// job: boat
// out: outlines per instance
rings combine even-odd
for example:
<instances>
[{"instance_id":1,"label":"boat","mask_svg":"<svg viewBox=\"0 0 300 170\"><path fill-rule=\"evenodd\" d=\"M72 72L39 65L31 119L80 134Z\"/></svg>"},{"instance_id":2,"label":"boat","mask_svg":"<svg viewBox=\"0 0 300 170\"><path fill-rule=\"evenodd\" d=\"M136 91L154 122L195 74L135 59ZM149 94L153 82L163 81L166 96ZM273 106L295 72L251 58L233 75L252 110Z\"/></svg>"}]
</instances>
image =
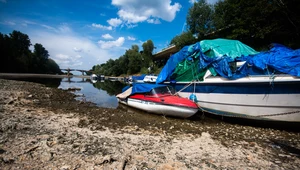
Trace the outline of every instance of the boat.
<instances>
[{"instance_id":1,"label":"boat","mask_svg":"<svg viewBox=\"0 0 300 170\"><path fill-rule=\"evenodd\" d=\"M118 101L122 104L138 109L151 113L174 117L187 118L193 116L199 109L198 105L194 102L186 98L183 98L175 94L174 88L170 86L164 85L153 84L141 83L135 83L131 86L127 86L122 90L123 92L117 95Z\"/></svg>"},{"instance_id":2,"label":"boat","mask_svg":"<svg viewBox=\"0 0 300 170\"><path fill-rule=\"evenodd\" d=\"M90 77L91 82L93 83L97 83L98 81L103 82L104 82L105 78L105 76L104 75L100 75L92 74Z\"/></svg>"},{"instance_id":3,"label":"boat","mask_svg":"<svg viewBox=\"0 0 300 170\"><path fill-rule=\"evenodd\" d=\"M123 79L127 81L125 82L129 84L136 83L156 83L157 75L151 75L153 74L145 75L147 74L143 74L141 75L133 76L129 76L128 79Z\"/></svg>"},{"instance_id":4,"label":"boat","mask_svg":"<svg viewBox=\"0 0 300 170\"><path fill-rule=\"evenodd\" d=\"M148 83L156 83L157 76L155 75L146 75L143 80L143 82Z\"/></svg>"},{"instance_id":5,"label":"boat","mask_svg":"<svg viewBox=\"0 0 300 170\"><path fill-rule=\"evenodd\" d=\"M133 75L128 77L128 83L127 81L128 84L139 83L143 83L144 82L143 79L144 79L146 75L144 74L140 75L133 76L135 75Z\"/></svg>"},{"instance_id":6,"label":"boat","mask_svg":"<svg viewBox=\"0 0 300 170\"><path fill-rule=\"evenodd\" d=\"M293 50L279 44L274 44L270 50L265 52L257 52L250 47L236 40L219 39L213 40L203 40L190 46L186 46L177 53L171 56L167 63L158 76L156 83L172 85L180 96L193 98L204 112L227 117L235 117L263 121L294 123L300 124L300 50Z\"/></svg>"},{"instance_id":7,"label":"boat","mask_svg":"<svg viewBox=\"0 0 300 170\"><path fill-rule=\"evenodd\" d=\"M90 77L90 79L92 83L96 83L98 79L98 76L96 74L92 74Z\"/></svg>"}]
</instances>

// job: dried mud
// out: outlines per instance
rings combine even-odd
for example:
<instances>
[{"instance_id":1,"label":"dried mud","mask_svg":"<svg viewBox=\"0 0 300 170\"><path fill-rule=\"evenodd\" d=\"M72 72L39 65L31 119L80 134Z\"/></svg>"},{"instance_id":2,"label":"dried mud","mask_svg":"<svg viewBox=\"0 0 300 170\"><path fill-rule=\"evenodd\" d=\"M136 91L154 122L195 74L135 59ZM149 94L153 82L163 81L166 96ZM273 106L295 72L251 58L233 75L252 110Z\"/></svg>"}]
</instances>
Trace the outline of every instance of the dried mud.
<instances>
[{"instance_id":1,"label":"dried mud","mask_svg":"<svg viewBox=\"0 0 300 170\"><path fill-rule=\"evenodd\" d=\"M29 82L17 81L0 79L0 169L273 169L300 169L300 159L299 155L300 141L300 133L291 131L257 127L217 121L204 121L207 117L202 118L202 112L190 119L179 119L154 115L141 116L144 114L120 105L118 109L100 108L91 103L74 100L75 95L67 91L47 87L43 85Z\"/></svg>"}]
</instances>

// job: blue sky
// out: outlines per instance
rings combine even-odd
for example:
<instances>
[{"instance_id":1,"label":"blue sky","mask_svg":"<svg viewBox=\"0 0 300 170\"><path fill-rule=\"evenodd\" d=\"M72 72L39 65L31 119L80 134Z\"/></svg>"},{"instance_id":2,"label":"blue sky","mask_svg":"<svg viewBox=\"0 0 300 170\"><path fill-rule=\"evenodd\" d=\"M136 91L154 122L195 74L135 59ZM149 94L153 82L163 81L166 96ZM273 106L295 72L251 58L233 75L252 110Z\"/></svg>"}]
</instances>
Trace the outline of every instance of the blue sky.
<instances>
[{"instance_id":1,"label":"blue sky","mask_svg":"<svg viewBox=\"0 0 300 170\"><path fill-rule=\"evenodd\" d=\"M32 44L41 43L49 52L50 58L54 59L61 68L91 69L93 65L105 63L108 59L116 59L123 55L127 49L130 49L132 45L139 45L142 51L141 45L148 40L152 40L156 48L155 53L168 46L173 37L180 34L185 28L186 17L188 10L196 0L100 0L96 1L62 0L53 0L49 1L41 0L0 0L0 32L3 34L8 34L15 30L20 31L28 35ZM207 2L212 4L219 0L207 0Z\"/></svg>"}]
</instances>

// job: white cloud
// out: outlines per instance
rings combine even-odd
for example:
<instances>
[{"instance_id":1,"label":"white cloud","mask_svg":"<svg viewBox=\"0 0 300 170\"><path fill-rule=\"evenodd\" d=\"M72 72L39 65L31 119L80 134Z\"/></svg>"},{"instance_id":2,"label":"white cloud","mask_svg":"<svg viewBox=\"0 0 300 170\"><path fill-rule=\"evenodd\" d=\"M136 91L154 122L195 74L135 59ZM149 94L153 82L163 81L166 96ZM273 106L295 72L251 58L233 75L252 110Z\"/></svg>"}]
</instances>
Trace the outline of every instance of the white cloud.
<instances>
[{"instance_id":1,"label":"white cloud","mask_svg":"<svg viewBox=\"0 0 300 170\"><path fill-rule=\"evenodd\" d=\"M128 27L126 28L133 28L139 26L136 24L124 24Z\"/></svg>"},{"instance_id":2,"label":"white cloud","mask_svg":"<svg viewBox=\"0 0 300 170\"><path fill-rule=\"evenodd\" d=\"M44 24L41 25L41 26L50 30L54 30L56 29L52 27Z\"/></svg>"},{"instance_id":3,"label":"white cloud","mask_svg":"<svg viewBox=\"0 0 300 170\"><path fill-rule=\"evenodd\" d=\"M113 37L109 34L105 34L101 36L103 37L101 38L108 39L113 39Z\"/></svg>"},{"instance_id":4,"label":"white cloud","mask_svg":"<svg viewBox=\"0 0 300 170\"><path fill-rule=\"evenodd\" d=\"M135 38L130 36L127 37L128 39L129 40L135 41L137 39Z\"/></svg>"},{"instance_id":5,"label":"white cloud","mask_svg":"<svg viewBox=\"0 0 300 170\"><path fill-rule=\"evenodd\" d=\"M156 23L149 19L155 18L156 19L161 19L169 22L173 21L175 17L177 12L181 10L181 5L178 3L171 4L171 0L153 0L143 1L123 0L112 0L112 5L118 6L120 9L118 12L119 17L128 24L141 22L149 20L151 24L152 23Z\"/></svg>"},{"instance_id":6,"label":"white cloud","mask_svg":"<svg viewBox=\"0 0 300 170\"><path fill-rule=\"evenodd\" d=\"M148 19L147 21L148 23L159 24L161 23L159 19Z\"/></svg>"},{"instance_id":7,"label":"white cloud","mask_svg":"<svg viewBox=\"0 0 300 170\"><path fill-rule=\"evenodd\" d=\"M0 24L12 26L16 25L16 23L12 21L3 21L5 22L1 22Z\"/></svg>"},{"instance_id":8,"label":"white cloud","mask_svg":"<svg viewBox=\"0 0 300 170\"><path fill-rule=\"evenodd\" d=\"M71 28L66 25L62 25L55 31L47 29L31 29L28 33L32 44L41 43L48 51L51 59L52 59L62 68L84 69L86 70L91 69L93 65L104 63L111 58L117 58L124 52L124 48L122 46L124 42L124 38L120 38L114 42L108 42L108 45L102 45L105 47L110 45L115 48L109 50L101 49L98 44L94 42L86 37L80 36L74 33ZM68 30L68 32L65 31Z\"/></svg>"},{"instance_id":9,"label":"white cloud","mask_svg":"<svg viewBox=\"0 0 300 170\"><path fill-rule=\"evenodd\" d=\"M54 57L58 60L66 60L70 58L68 55L60 54L58 54Z\"/></svg>"},{"instance_id":10,"label":"white cloud","mask_svg":"<svg viewBox=\"0 0 300 170\"><path fill-rule=\"evenodd\" d=\"M112 30L112 26L104 26L100 24L97 24L93 23L92 26L93 27L102 29L107 30Z\"/></svg>"},{"instance_id":11,"label":"white cloud","mask_svg":"<svg viewBox=\"0 0 300 170\"><path fill-rule=\"evenodd\" d=\"M119 47L123 45L125 41L125 38L123 37L119 37L117 40L113 41L101 41L103 40L98 41L98 43L102 49L106 49L114 47Z\"/></svg>"},{"instance_id":12,"label":"white cloud","mask_svg":"<svg viewBox=\"0 0 300 170\"><path fill-rule=\"evenodd\" d=\"M75 47L72 49L76 52L82 52L82 49L80 48Z\"/></svg>"},{"instance_id":13,"label":"white cloud","mask_svg":"<svg viewBox=\"0 0 300 170\"><path fill-rule=\"evenodd\" d=\"M67 24L63 24L58 27L59 32L64 33L68 33L72 32L72 31L68 25Z\"/></svg>"},{"instance_id":14,"label":"white cloud","mask_svg":"<svg viewBox=\"0 0 300 170\"><path fill-rule=\"evenodd\" d=\"M121 23L122 25L122 20L115 18L113 18L107 21L111 26L116 27L120 25Z\"/></svg>"},{"instance_id":15,"label":"white cloud","mask_svg":"<svg viewBox=\"0 0 300 170\"><path fill-rule=\"evenodd\" d=\"M121 11L118 11L118 15L124 20L128 23L135 23L142 22L146 20L147 20L148 17L146 16L140 16L128 11L123 10L119 10Z\"/></svg>"}]
</instances>

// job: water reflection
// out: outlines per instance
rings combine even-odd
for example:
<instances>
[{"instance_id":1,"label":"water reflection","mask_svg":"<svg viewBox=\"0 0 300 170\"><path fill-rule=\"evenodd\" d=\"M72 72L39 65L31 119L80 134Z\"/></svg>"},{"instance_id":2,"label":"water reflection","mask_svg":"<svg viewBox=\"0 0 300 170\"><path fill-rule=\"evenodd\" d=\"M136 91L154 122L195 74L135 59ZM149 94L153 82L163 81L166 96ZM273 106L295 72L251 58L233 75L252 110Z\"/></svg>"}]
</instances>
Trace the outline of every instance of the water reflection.
<instances>
[{"instance_id":1,"label":"water reflection","mask_svg":"<svg viewBox=\"0 0 300 170\"><path fill-rule=\"evenodd\" d=\"M60 84L58 88L63 89L81 89L73 92L77 95L76 99L79 100L86 101L94 103L98 106L100 107L111 108L116 108L118 107L118 103L117 99L115 95L121 92L123 87L127 85L123 83L118 81L97 81L97 82L93 84L90 80L91 79L79 78L64 78L60 83Z\"/></svg>"}]
</instances>

